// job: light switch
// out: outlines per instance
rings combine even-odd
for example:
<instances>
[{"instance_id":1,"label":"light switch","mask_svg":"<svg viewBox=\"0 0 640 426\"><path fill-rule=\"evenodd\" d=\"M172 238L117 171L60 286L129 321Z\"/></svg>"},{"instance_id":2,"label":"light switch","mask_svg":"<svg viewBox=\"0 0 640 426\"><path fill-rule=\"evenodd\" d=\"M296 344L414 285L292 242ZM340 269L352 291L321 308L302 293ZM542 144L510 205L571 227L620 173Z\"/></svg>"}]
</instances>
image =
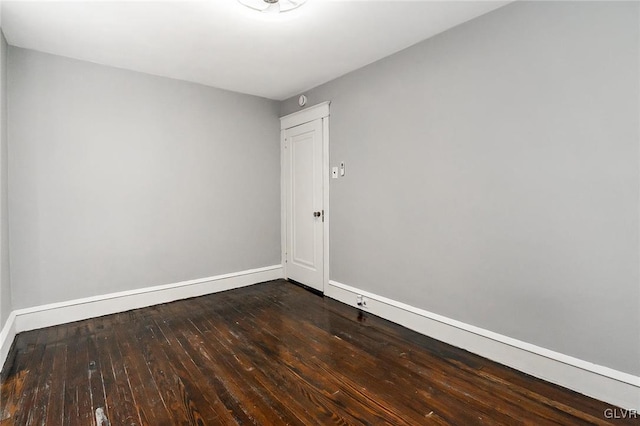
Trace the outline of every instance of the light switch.
<instances>
[{"instance_id":1,"label":"light switch","mask_svg":"<svg viewBox=\"0 0 640 426\"><path fill-rule=\"evenodd\" d=\"M337 179L338 177L338 167L332 167L332 178Z\"/></svg>"}]
</instances>

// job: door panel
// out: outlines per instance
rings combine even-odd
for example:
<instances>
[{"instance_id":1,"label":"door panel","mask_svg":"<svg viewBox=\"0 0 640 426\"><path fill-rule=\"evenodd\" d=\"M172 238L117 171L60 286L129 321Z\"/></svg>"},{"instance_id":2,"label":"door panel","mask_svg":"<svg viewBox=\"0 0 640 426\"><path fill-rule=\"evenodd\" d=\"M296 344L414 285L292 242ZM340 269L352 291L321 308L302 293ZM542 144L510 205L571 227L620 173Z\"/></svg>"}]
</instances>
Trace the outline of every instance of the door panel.
<instances>
[{"instance_id":1,"label":"door panel","mask_svg":"<svg viewBox=\"0 0 640 426\"><path fill-rule=\"evenodd\" d=\"M287 201L287 251L286 259L287 265L287 277L319 290L323 291L323 205L322 146L322 120L319 119L308 123L285 130L285 148L288 173L286 177Z\"/></svg>"}]
</instances>

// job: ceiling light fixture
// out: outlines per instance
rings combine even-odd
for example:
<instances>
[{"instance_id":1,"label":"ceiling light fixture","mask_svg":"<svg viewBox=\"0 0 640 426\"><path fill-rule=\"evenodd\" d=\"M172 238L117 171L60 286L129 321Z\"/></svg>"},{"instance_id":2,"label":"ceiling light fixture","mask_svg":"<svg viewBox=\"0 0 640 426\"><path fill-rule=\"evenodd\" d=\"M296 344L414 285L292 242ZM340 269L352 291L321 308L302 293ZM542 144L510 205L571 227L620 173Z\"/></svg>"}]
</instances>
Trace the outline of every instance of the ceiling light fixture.
<instances>
[{"instance_id":1,"label":"ceiling light fixture","mask_svg":"<svg viewBox=\"0 0 640 426\"><path fill-rule=\"evenodd\" d=\"M308 0L238 0L239 3L253 10L269 14L275 14L287 12L296 9L304 4Z\"/></svg>"}]
</instances>

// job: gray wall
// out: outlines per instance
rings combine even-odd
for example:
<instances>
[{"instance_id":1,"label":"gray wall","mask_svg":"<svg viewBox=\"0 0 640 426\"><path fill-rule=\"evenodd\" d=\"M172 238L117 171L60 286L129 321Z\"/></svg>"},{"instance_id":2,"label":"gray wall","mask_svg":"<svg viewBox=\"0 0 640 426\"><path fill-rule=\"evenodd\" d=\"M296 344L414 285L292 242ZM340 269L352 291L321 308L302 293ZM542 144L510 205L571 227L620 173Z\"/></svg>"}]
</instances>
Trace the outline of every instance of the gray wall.
<instances>
[{"instance_id":1,"label":"gray wall","mask_svg":"<svg viewBox=\"0 0 640 426\"><path fill-rule=\"evenodd\" d=\"M518 339L629 373L640 374L639 197L639 3L518 2L479 18L308 92L309 105L331 99L331 164L346 161L347 176L331 182L331 279ZM295 97L281 103L281 115L298 110Z\"/></svg>"},{"instance_id":2,"label":"gray wall","mask_svg":"<svg viewBox=\"0 0 640 426\"><path fill-rule=\"evenodd\" d=\"M12 300L9 269L9 245L8 222L8 174L7 159L8 157L7 132L7 45L4 36L0 30L0 330L3 327L12 309Z\"/></svg>"},{"instance_id":3,"label":"gray wall","mask_svg":"<svg viewBox=\"0 0 640 426\"><path fill-rule=\"evenodd\" d=\"M17 48L9 46L9 204L11 240L11 267L14 309L256 268L280 263L280 183L278 103L266 99L233 93L195 84L137 73Z\"/></svg>"}]
</instances>

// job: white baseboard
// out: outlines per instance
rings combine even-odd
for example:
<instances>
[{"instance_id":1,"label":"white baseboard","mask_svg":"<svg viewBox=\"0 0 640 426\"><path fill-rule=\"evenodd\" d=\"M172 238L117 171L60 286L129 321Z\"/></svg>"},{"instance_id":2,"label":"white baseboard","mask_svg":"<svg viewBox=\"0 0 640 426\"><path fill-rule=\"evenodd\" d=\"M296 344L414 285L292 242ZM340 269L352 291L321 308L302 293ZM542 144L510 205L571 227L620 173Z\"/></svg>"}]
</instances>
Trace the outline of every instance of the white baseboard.
<instances>
[{"instance_id":1,"label":"white baseboard","mask_svg":"<svg viewBox=\"0 0 640 426\"><path fill-rule=\"evenodd\" d=\"M0 332L0 371L2 370L1 366L3 366L11 347L17 333L15 327L15 321L16 317L15 312L11 312L4 326Z\"/></svg>"},{"instance_id":2,"label":"white baseboard","mask_svg":"<svg viewBox=\"0 0 640 426\"><path fill-rule=\"evenodd\" d=\"M349 305L360 308L425 335L461 348L542 379L625 409L640 411L640 377L595 364L461 322L446 317L334 281L330 281L325 291L325 295ZM361 295L368 299L366 309L356 305L356 295Z\"/></svg>"},{"instance_id":3,"label":"white baseboard","mask_svg":"<svg viewBox=\"0 0 640 426\"><path fill-rule=\"evenodd\" d=\"M0 366L4 365L10 347L16 334L22 332L131 310L242 287L283 277L283 269L281 264L267 267L164 285L114 293L51 304L16 310L12 312L0 335Z\"/></svg>"}]
</instances>

